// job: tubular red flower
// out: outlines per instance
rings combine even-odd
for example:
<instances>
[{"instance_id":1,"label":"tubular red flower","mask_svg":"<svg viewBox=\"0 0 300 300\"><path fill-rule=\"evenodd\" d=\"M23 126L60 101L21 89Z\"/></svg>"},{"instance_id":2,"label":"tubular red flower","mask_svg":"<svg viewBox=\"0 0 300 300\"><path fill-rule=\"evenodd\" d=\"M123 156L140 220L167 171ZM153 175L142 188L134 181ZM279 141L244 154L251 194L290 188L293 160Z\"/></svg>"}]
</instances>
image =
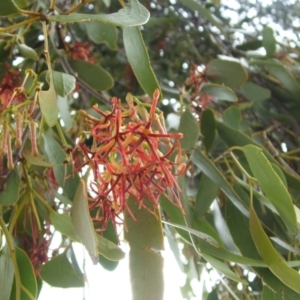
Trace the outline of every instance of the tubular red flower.
<instances>
[{"instance_id":1,"label":"tubular red flower","mask_svg":"<svg viewBox=\"0 0 300 300\"><path fill-rule=\"evenodd\" d=\"M115 223L122 213L128 209L127 200L130 195L138 202L140 207L144 207L143 201L147 199L158 205L160 195L169 192L176 204L183 210L177 194L181 192L175 177L184 173L184 166L181 162L181 152L179 140L183 134L177 133L168 134L163 121L160 121L162 117L157 107L160 92L156 90L153 95L153 99L149 114L140 103L138 109L133 105L133 97L129 95L126 99L129 106L124 106L116 97L112 98L112 112L104 112L94 106L94 110L100 114L100 119L90 116L86 113L82 112L85 121L89 128L94 141L90 149L85 145L82 139L76 147L84 153L85 161L82 166L89 165L95 177L90 185L90 191L94 196L88 199L90 203L90 209L99 207L99 216L94 218L95 222L100 222L104 230L109 218ZM173 153L177 153L176 162L170 159ZM175 172L176 166L179 172Z\"/></svg>"}]
</instances>

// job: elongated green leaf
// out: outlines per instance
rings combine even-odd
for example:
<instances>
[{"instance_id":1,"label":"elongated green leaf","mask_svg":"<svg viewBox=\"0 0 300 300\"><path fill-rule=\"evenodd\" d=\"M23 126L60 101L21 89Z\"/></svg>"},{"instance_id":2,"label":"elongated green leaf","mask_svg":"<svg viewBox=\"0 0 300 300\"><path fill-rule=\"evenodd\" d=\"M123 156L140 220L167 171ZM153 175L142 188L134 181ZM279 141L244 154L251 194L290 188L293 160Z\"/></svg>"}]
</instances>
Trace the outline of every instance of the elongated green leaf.
<instances>
[{"instance_id":1,"label":"elongated green leaf","mask_svg":"<svg viewBox=\"0 0 300 300\"><path fill-rule=\"evenodd\" d=\"M87 33L91 41L95 42L96 44L105 43L112 49L116 51L117 47L118 32L115 26L110 25L106 24L102 24L98 22L88 22L84 23L85 27L86 27Z\"/></svg>"},{"instance_id":2,"label":"elongated green leaf","mask_svg":"<svg viewBox=\"0 0 300 300\"><path fill-rule=\"evenodd\" d=\"M198 187L198 191L196 197L195 214L195 218L199 218L203 216L207 211L212 203L216 198L219 187L216 183L203 173L201 176L200 181Z\"/></svg>"},{"instance_id":3,"label":"elongated green leaf","mask_svg":"<svg viewBox=\"0 0 300 300\"><path fill-rule=\"evenodd\" d=\"M238 196L226 180L222 174L216 167L213 162L209 160L209 158L202 153L201 150L196 148L191 158L195 165L202 170L204 174L217 184L234 204L243 214L248 215L248 211L241 200L240 200Z\"/></svg>"},{"instance_id":4,"label":"elongated green leaf","mask_svg":"<svg viewBox=\"0 0 300 300\"><path fill-rule=\"evenodd\" d=\"M49 127L53 127L56 124L58 116L58 107L57 103L56 94L53 81L54 80L50 79L50 86L48 91L40 91L38 95L39 99L39 104L44 118L49 126Z\"/></svg>"},{"instance_id":5,"label":"elongated green leaf","mask_svg":"<svg viewBox=\"0 0 300 300\"><path fill-rule=\"evenodd\" d=\"M181 225L172 223L165 221L161 221L164 223L171 226L184 230L200 238L217 247L219 246L219 244L214 238L203 232L190 228L186 226Z\"/></svg>"},{"instance_id":6,"label":"elongated green leaf","mask_svg":"<svg viewBox=\"0 0 300 300\"><path fill-rule=\"evenodd\" d=\"M29 300L36 299L37 293L37 286L36 279L32 265L25 251L17 247L15 247L15 252L21 284L21 297L19 297L23 300ZM10 299L13 300L17 299L16 296L16 283L14 279L14 281L12 291Z\"/></svg>"},{"instance_id":7,"label":"elongated green leaf","mask_svg":"<svg viewBox=\"0 0 300 300\"><path fill-rule=\"evenodd\" d=\"M241 282L242 283L247 284L247 281L243 280L245 279L242 279L228 267L229 266L222 261L213 257L206 253L202 253L202 255L207 262L211 264L213 268L214 268L229 278L237 282Z\"/></svg>"},{"instance_id":8,"label":"elongated green leaf","mask_svg":"<svg viewBox=\"0 0 300 300\"><path fill-rule=\"evenodd\" d=\"M0 205L12 205L16 203L18 201L19 197L19 188L21 179L20 176L17 166L10 175L4 187L5 189L2 191L0 191Z\"/></svg>"},{"instance_id":9,"label":"elongated green leaf","mask_svg":"<svg viewBox=\"0 0 300 300\"><path fill-rule=\"evenodd\" d=\"M148 300L163 300L163 259L159 252L159 251L164 249L163 240L162 228L159 216L159 212L157 208L154 208L152 203L147 203L145 199L143 204L148 206L146 207L157 215L155 216L146 209L144 208L140 209L138 203L130 197L127 202L128 206L136 220L133 220L128 211L125 211L125 223L128 231L125 233L125 237L130 246L130 273L132 285L132 290L133 300L147 299Z\"/></svg>"},{"instance_id":10,"label":"elongated green leaf","mask_svg":"<svg viewBox=\"0 0 300 300\"><path fill-rule=\"evenodd\" d=\"M145 92L151 97L156 89L159 89L161 93L161 91L156 77L151 66L149 57L148 52L145 46L141 32L138 27L131 28L123 28L123 40L127 58L136 77L139 83Z\"/></svg>"},{"instance_id":11,"label":"elongated green leaf","mask_svg":"<svg viewBox=\"0 0 300 300\"><path fill-rule=\"evenodd\" d=\"M238 248L242 254L250 258L257 259L261 259L261 258L257 250L251 235L249 223L249 219L244 216L231 202L226 202L226 215L227 225L230 231L230 233L233 239L235 244Z\"/></svg>"},{"instance_id":12,"label":"elongated green leaf","mask_svg":"<svg viewBox=\"0 0 300 300\"><path fill-rule=\"evenodd\" d=\"M168 199L167 199L165 195L161 195L160 198L160 207L164 210L167 215L168 219L169 220L173 223L179 224L185 226L187 225L185 218L182 213L181 209L173 203ZM190 242L191 242L190 236L187 231L179 229L176 226L176 231L186 240Z\"/></svg>"},{"instance_id":13,"label":"elongated green leaf","mask_svg":"<svg viewBox=\"0 0 300 300\"><path fill-rule=\"evenodd\" d=\"M200 92L202 94L206 94L213 97L214 101L218 102L219 101L223 101L236 102L239 100L238 99L235 93L229 88L225 86L220 85L220 84L209 83L205 83L201 85Z\"/></svg>"},{"instance_id":14,"label":"elongated green leaf","mask_svg":"<svg viewBox=\"0 0 300 300\"><path fill-rule=\"evenodd\" d=\"M248 79L248 75L246 71L240 63L236 61L224 60L219 59L215 59L210 61L205 71L205 76L209 81L217 84L224 85L230 88L237 88L243 85Z\"/></svg>"},{"instance_id":15,"label":"elongated green leaf","mask_svg":"<svg viewBox=\"0 0 300 300\"><path fill-rule=\"evenodd\" d=\"M237 130L228 126L223 123L219 122L217 122L217 130L222 140L230 147L236 146L240 146L242 147L248 145L248 144L253 145L257 147L261 147L261 145L256 142L248 136L239 130ZM280 166L287 180L289 186L299 191L300 189L300 178L299 178L292 174L278 163L274 158L268 151L264 150L263 151L264 155L266 156L269 161L276 164Z\"/></svg>"},{"instance_id":16,"label":"elongated green leaf","mask_svg":"<svg viewBox=\"0 0 300 300\"><path fill-rule=\"evenodd\" d=\"M293 207L293 203L291 198L284 184L279 177L272 167L272 166L263 153L261 149L256 147L252 145L247 146L243 147L243 151L249 163L251 169L256 179L269 199L273 204L277 210L283 221L286 225L288 229L292 234L296 234L297 230L297 221L295 212Z\"/></svg>"},{"instance_id":17,"label":"elongated green leaf","mask_svg":"<svg viewBox=\"0 0 300 300\"><path fill-rule=\"evenodd\" d=\"M97 234L96 236L97 240L97 245L98 253L102 255L108 259L113 261L117 261L124 258L125 254L117 245L104 237ZM53 211L50 214L50 219L53 226L57 230L74 241L78 241L73 228L72 224L71 217L64 214L59 214Z\"/></svg>"},{"instance_id":18,"label":"elongated green leaf","mask_svg":"<svg viewBox=\"0 0 300 300\"><path fill-rule=\"evenodd\" d=\"M81 22L96 21L101 23L124 27L136 26L145 24L149 20L150 15L147 9L136 0L132 0L116 13L108 14L107 15L103 14L99 14L95 15L91 14L86 14L74 13L67 15L59 15L55 16L55 15L49 17L49 20L52 21L63 23L77 22Z\"/></svg>"},{"instance_id":19,"label":"elongated green leaf","mask_svg":"<svg viewBox=\"0 0 300 300\"><path fill-rule=\"evenodd\" d=\"M272 28L268 27L265 27L263 30L262 35L263 37L262 44L266 51L268 57L272 57L274 54L276 50L276 40L274 36L274 32Z\"/></svg>"},{"instance_id":20,"label":"elongated green leaf","mask_svg":"<svg viewBox=\"0 0 300 300\"><path fill-rule=\"evenodd\" d=\"M62 120L66 129L68 129L72 128L73 124L73 120L71 116L69 103L68 101L68 97L62 97L58 95L57 97L58 101L59 113Z\"/></svg>"},{"instance_id":21,"label":"elongated green leaf","mask_svg":"<svg viewBox=\"0 0 300 300\"><path fill-rule=\"evenodd\" d=\"M50 285L54 287L68 288L73 287L84 287L84 275L80 276L75 270L70 262L67 257L66 252L63 253L58 255L42 266L40 273L41 278Z\"/></svg>"},{"instance_id":22,"label":"elongated green leaf","mask_svg":"<svg viewBox=\"0 0 300 300\"><path fill-rule=\"evenodd\" d=\"M269 288L270 287L264 286L263 289L261 300L282 300L282 293L281 291L276 293Z\"/></svg>"},{"instance_id":23,"label":"elongated green leaf","mask_svg":"<svg viewBox=\"0 0 300 300\"><path fill-rule=\"evenodd\" d=\"M104 69L100 66L83 60L73 60L69 62L72 68L84 82L86 82L89 86L97 91L102 91L110 89L113 85L114 81L111 75Z\"/></svg>"},{"instance_id":24,"label":"elongated green leaf","mask_svg":"<svg viewBox=\"0 0 300 300\"><path fill-rule=\"evenodd\" d=\"M180 140L181 148L184 150L189 150L194 149L198 140L200 133L199 125L198 124L195 118L191 113L189 109L185 109L187 110L182 114L178 131L183 134L183 138Z\"/></svg>"},{"instance_id":25,"label":"elongated green leaf","mask_svg":"<svg viewBox=\"0 0 300 300\"><path fill-rule=\"evenodd\" d=\"M206 241L202 239L199 239L198 244L199 251L202 253L203 252L220 259L244 265L254 266L261 267L266 267L266 263L261 260L258 260L235 254L225 249L220 247L218 248L212 245Z\"/></svg>"},{"instance_id":26,"label":"elongated green leaf","mask_svg":"<svg viewBox=\"0 0 300 300\"><path fill-rule=\"evenodd\" d=\"M72 92L75 88L75 85L76 81L75 77L69 74L64 73L56 71L53 71L53 80L54 86L56 93L62 97L66 96Z\"/></svg>"},{"instance_id":27,"label":"elongated green leaf","mask_svg":"<svg viewBox=\"0 0 300 300\"><path fill-rule=\"evenodd\" d=\"M72 224L74 229L75 234L80 242L85 246L94 264L98 263L97 242L96 234L93 225L89 212L87 200L86 195L86 186L84 180L81 179L74 197L71 215Z\"/></svg>"},{"instance_id":28,"label":"elongated green leaf","mask_svg":"<svg viewBox=\"0 0 300 300\"><path fill-rule=\"evenodd\" d=\"M208 153L214 142L216 135L216 123L214 113L211 109L205 109L201 114L200 123L201 133L203 137L203 139L202 140L206 150L206 153Z\"/></svg>"},{"instance_id":29,"label":"elongated green leaf","mask_svg":"<svg viewBox=\"0 0 300 300\"><path fill-rule=\"evenodd\" d=\"M1 249L0 254L0 282L4 283L5 281L5 284L0 284L0 299L5 300L9 300L12 288L12 286L14 278L14 270L13 265L10 254L9 248L7 244L7 242L4 247Z\"/></svg>"},{"instance_id":30,"label":"elongated green leaf","mask_svg":"<svg viewBox=\"0 0 300 300\"><path fill-rule=\"evenodd\" d=\"M250 228L252 236L258 251L263 259L266 263L271 271L285 284L292 289L298 293L300 293L300 284L299 286L300 278L300 274L295 270L288 266L288 265L281 255L276 251L262 227L253 207L251 205L250 210Z\"/></svg>"}]
</instances>

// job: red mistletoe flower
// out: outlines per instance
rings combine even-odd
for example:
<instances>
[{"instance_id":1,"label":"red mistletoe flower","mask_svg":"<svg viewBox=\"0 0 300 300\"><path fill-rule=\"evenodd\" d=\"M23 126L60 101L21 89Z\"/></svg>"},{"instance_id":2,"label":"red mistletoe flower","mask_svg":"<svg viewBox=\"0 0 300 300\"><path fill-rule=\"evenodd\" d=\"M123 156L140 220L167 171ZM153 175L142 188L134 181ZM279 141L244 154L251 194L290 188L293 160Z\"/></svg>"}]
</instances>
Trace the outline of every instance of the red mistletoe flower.
<instances>
[{"instance_id":1,"label":"red mistletoe flower","mask_svg":"<svg viewBox=\"0 0 300 300\"><path fill-rule=\"evenodd\" d=\"M181 208L181 204L177 194L181 192L175 177L182 174L185 169L185 164L181 163L181 149L178 139L182 138L182 133L167 134L162 113L156 108L159 96L159 91L155 90L150 112L146 111L145 104L140 103L135 106L131 95L127 96L128 107L124 107L116 97L112 98L112 112L104 112L93 106L94 110L101 115L100 119L90 116L86 112L82 112L94 142L90 148L81 140L76 147L81 150L85 157L84 165L88 165L93 171L93 180L90 185L91 192L96 196L89 199L91 203L90 209L99 208L99 217L95 219L101 223L104 230L110 218L116 225L116 220L125 209L131 214L126 202L130 195L139 203L140 207L144 207L143 200L148 199L157 206L161 193L172 197L177 205ZM173 153L177 154L174 160L170 158Z\"/></svg>"},{"instance_id":2,"label":"red mistletoe flower","mask_svg":"<svg viewBox=\"0 0 300 300\"><path fill-rule=\"evenodd\" d=\"M1 107L2 111L6 109L9 104L13 101L17 103L21 102L26 97L24 93L20 91L20 92L16 89L19 87L20 81L20 71L13 69L9 69L9 65L5 63L6 72L3 77L2 81L0 84L0 97Z\"/></svg>"}]
</instances>

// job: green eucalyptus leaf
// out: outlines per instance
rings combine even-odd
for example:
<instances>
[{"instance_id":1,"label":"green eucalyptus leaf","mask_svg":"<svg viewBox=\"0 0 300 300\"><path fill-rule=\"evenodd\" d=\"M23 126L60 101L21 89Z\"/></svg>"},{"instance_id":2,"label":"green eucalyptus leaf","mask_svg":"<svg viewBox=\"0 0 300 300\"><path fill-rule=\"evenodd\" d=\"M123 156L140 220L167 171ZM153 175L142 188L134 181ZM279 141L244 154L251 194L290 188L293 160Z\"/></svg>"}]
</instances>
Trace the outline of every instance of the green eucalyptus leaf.
<instances>
[{"instance_id":1,"label":"green eucalyptus leaf","mask_svg":"<svg viewBox=\"0 0 300 300\"><path fill-rule=\"evenodd\" d=\"M267 26L267 27L264 28L262 34L263 37L262 44L266 51L268 57L272 57L274 54L276 50L276 40L274 36L274 32L273 29Z\"/></svg>"},{"instance_id":2,"label":"green eucalyptus leaf","mask_svg":"<svg viewBox=\"0 0 300 300\"><path fill-rule=\"evenodd\" d=\"M220 260L213 257L206 253L203 253L201 254L207 262L211 264L211 266L229 278L237 282L244 283L242 284L247 284L247 281L243 279L242 279L235 273L231 270L227 264Z\"/></svg>"},{"instance_id":3,"label":"green eucalyptus leaf","mask_svg":"<svg viewBox=\"0 0 300 300\"><path fill-rule=\"evenodd\" d=\"M116 27L111 25L97 22L85 22L87 23L82 23L85 25L88 36L90 40L97 44L104 43L106 43L112 50L116 50L117 48L118 31L117 31Z\"/></svg>"},{"instance_id":4,"label":"green eucalyptus leaf","mask_svg":"<svg viewBox=\"0 0 300 300\"><path fill-rule=\"evenodd\" d=\"M137 27L130 28L123 28L123 40L126 54L127 58L136 77L136 78L143 89L151 98L153 94L156 89L160 89L160 96L161 94L161 90L156 77L153 71L147 49L146 49L140 29Z\"/></svg>"},{"instance_id":5,"label":"green eucalyptus leaf","mask_svg":"<svg viewBox=\"0 0 300 300\"><path fill-rule=\"evenodd\" d=\"M159 212L152 202L149 202L145 199L142 203L148 208L140 208L139 203L130 197L127 201L128 208L125 212L125 222L127 230L125 233L125 239L129 242L130 248L129 261L130 274L132 286L132 299L135 300L145 299L150 300L163 300L163 259L159 252L164 249L163 240L163 235ZM131 217L133 215L136 220ZM128 210L132 211L130 214Z\"/></svg>"},{"instance_id":6,"label":"green eucalyptus leaf","mask_svg":"<svg viewBox=\"0 0 300 300\"><path fill-rule=\"evenodd\" d=\"M222 174L214 164L206 155L202 153L200 149L196 148L192 155L191 159L196 166L200 169L201 169L203 173L218 185L228 197L234 204L243 214L248 215L248 211L241 200L240 200L238 196Z\"/></svg>"},{"instance_id":7,"label":"green eucalyptus leaf","mask_svg":"<svg viewBox=\"0 0 300 300\"><path fill-rule=\"evenodd\" d=\"M289 193L284 184L279 177L272 167L271 163L268 160L263 153L261 149L256 147L252 145L248 145L243 147L243 151L247 159L255 178L258 182L269 199L273 204L277 210L283 221L286 225L291 234L296 234L297 230L297 221L295 211L293 207L293 203Z\"/></svg>"},{"instance_id":8,"label":"green eucalyptus leaf","mask_svg":"<svg viewBox=\"0 0 300 300\"><path fill-rule=\"evenodd\" d=\"M62 23L85 22L94 21L115 26L126 27L136 26L145 24L149 20L150 14L148 10L136 0L132 0L116 13L108 14L90 14L72 13L68 15L54 15L48 17L50 21Z\"/></svg>"},{"instance_id":9,"label":"green eucalyptus leaf","mask_svg":"<svg viewBox=\"0 0 300 300\"><path fill-rule=\"evenodd\" d=\"M68 288L73 287L84 287L84 275L80 276L76 271L67 257L66 250L64 253L60 254L53 258L41 267L40 274L41 278L50 285L54 287Z\"/></svg>"},{"instance_id":10,"label":"green eucalyptus leaf","mask_svg":"<svg viewBox=\"0 0 300 300\"><path fill-rule=\"evenodd\" d=\"M75 234L78 239L86 248L94 264L98 263L97 238L89 212L88 205L88 201L86 195L86 186L84 180L81 179L76 191L74 198L73 203L71 214L71 219Z\"/></svg>"},{"instance_id":11,"label":"green eucalyptus leaf","mask_svg":"<svg viewBox=\"0 0 300 300\"><path fill-rule=\"evenodd\" d=\"M180 119L180 124L178 130L179 132L183 134L183 138L181 139L180 140L181 148L184 150L189 150L194 149L198 140L200 133L199 125L198 124L195 118L192 114L189 109L186 109L184 113L182 115Z\"/></svg>"},{"instance_id":12,"label":"green eucalyptus leaf","mask_svg":"<svg viewBox=\"0 0 300 300\"><path fill-rule=\"evenodd\" d=\"M202 173L200 179L200 181L198 185L198 191L196 197L195 210L194 214L195 218L201 218L207 211L211 205L214 200L216 199L219 188L219 186L204 173Z\"/></svg>"},{"instance_id":13,"label":"green eucalyptus leaf","mask_svg":"<svg viewBox=\"0 0 300 300\"><path fill-rule=\"evenodd\" d=\"M14 277L14 269L11 257L9 248L7 243L6 243L0 252L0 282L4 283L5 281L5 284L0 284L0 299L5 300L9 300L12 288Z\"/></svg>"},{"instance_id":14,"label":"green eucalyptus leaf","mask_svg":"<svg viewBox=\"0 0 300 300\"><path fill-rule=\"evenodd\" d=\"M80 60L72 60L71 62L70 60L70 65L74 71L78 74L79 78L80 78L92 88L97 91L102 91L110 89L114 85L114 81L111 75L104 69L100 66L86 61Z\"/></svg>"},{"instance_id":15,"label":"green eucalyptus leaf","mask_svg":"<svg viewBox=\"0 0 300 300\"><path fill-rule=\"evenodd\" d=\"M216 133L216 123L214 114L213 110L209 109L205 109L201 114L200 120L200 124L201 134L203 136L202 141L205 147L206 151L207 154L215 141Z\"/></svg>"},{"instance_id":16,"label":"green eucalyptus leaf","mask_svg":"<svg viewBox=\"0 0 300 300\"><path fill-rule=\"evenodd\" d=\"M19 197L19 189L21 180L20 175L20 174L17 167L15 167L15 169L11 172L5 185L4 186L4 190L0 191L0 205L13 205L18 201Z\"/></svg>"},{"instance_id":17,"label":"green eucalyptus leaf","mask_svg":"<svg viewBox=\"0 0 300 300\"><path fill-rule=\"evenodd\" d=\"M238 100L236 94L229 88L225 86L219 85L221 84L208 83L204 83L201 85L200 92L203 96L203 94L213 97L214 102L215 101L222 101L237 102Z\"/></svg>"},{"instance_id":18,"label":"green eucalyptus leaf","mask_svg":"<svg viewBox=\"0 0 300 300\"><path fill-rule=\"evenodd\" d=\"M32 60L37 61L39 58L37 54L34 49L31 48L25 44L22 44L18 43L18 49L22 57L26 59L27 58Z\"/></svg>"},{"instance_id":19,"label":"green eucalyptus leaf","mask_svg":"<svg viewBox=\"0 0 300 300\"><path fill-rule=\"evenodd\" d=\"M224 85L230 88L237 88L243 85L248 79L248 75L246 71L240 63L235 61L216 59L211 60L206 68L205 73L206 78L211 82L221 85Z\"/></svg>"},{"instance_id":20,"label":"green eucalyptus leaf","mask_svg":"<svg viewBox=\"0 0 300 300\"><path fill-rule=\"evenodd\" d=\"M277 277L286 285L298 293L300 293L300 287L299 283L300 279L300 274L295 270L291 268L283 258L276 250L273 246L266 233L265 233L253 207L251 205L250 210L250 228L253 239L258 251L263 259L266 263L271 271Z\"/></svg>"},{"instance_id":21,"label":"green eucalyptus leaf","mask_svg":"<svg viewBox=\"0 0 300 300\"><path fill-rule=\"evenodd\" d=\"M36 278L34 272L33 267L25 251L17 247L15 247L15 253L17 265L21 283L21 297L19 297L23 300L29 300L36 299L37 293L37 285ZM15 280L14 281L10 299L13 300L17 299L16 296L17 292L16 291L17 286Z\"/></svg>"},{"instance_id":22,"label":"green eucalyptus leaf","mask_svg":"<svg viewBox=\"0 0 300 300\"><path fill-rule=\"evenodd\" d=\"M62 97L64 97L71 93L75 88L76 81L75 77L69 74L64 73L56 71L52 71L54 72L52 73L54 86L56 93Z\"/></svg>"}]
</instances>

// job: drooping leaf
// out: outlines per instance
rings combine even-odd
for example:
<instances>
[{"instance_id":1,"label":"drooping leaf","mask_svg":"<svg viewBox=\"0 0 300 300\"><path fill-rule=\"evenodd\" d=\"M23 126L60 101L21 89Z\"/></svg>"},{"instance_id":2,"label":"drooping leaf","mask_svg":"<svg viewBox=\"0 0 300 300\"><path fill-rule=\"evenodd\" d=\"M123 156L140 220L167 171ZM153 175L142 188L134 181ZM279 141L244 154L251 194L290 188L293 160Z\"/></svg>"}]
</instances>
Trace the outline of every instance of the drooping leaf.
<instances>
[{"instance_id":1,"label":"drooping leaf","mask_svg":"<svg viewBox=\"0 0 300 300\"><path fill-rule=\"evenodd\" d=\"M116 13L108 14L88 14L72 13L68 15L57 15L49 16L49 20L56 22L64 23L83 22L94 21L115 26L128 27L132 26L136 26L145 24L148 20L150 16L149 11L142 5L136 0L132 0Z\"/></svg>"},{"instance_id":2,"label":"drooping leaf","mask_svg":"<svg viewBox=\"0 0 300 300\"><path fill-rule=\"evenodd\" d=\"M37 286L36 279L32 265L25 251L17 247L15 247L15 252L18 269L20 280L21 286L24 288L21 288L21 297L19 297L23 300L29 300L36 299L37 293ZM13 300L17 299L16 296L16 281L14 280L10 299Z\"/></svg>"},{"instance_id":3,"label":"drooping leaf","mask_svg":"<svg viewBox=\"0 0 300 300\"><path fill-rule=\"evenodd\" d=\"M219 187L216 183L203 173L201 176L200 181L198 185L198 191L196 196L195 211L195 218L201 218L207 211L212 203L216 198Z\"/></svg>"},{"instance_id":4,"label":"drooping leaf","mask_svg":"<svg viewBox=\"0 0 300 300\"><path fill-rule=\"evenodd\" d=\"M219 243L212 237L205 233L198 230L193 229L186 226L181 225L172 223L165 221L161 221L166 224L174 227L177 228L184 230L200 238L217 247L219 246Z\"/></svg>"},{"instance_id":5,"label":"drooping leaf","mask_svg":"<svg viewBox=\"0 0 300 300\"><path fill-rule=\"evenodd\" d=\"M56 123L58 118L58 107L57 103L56 94L53 81L54 80L50 79L50 85L49 90L45 91L40 91L38 95L41 111L49 127L53 127Z\"/></svg>"},{"instance_id":6,"label":"drooping leaf","mask_svg":"<svg viewBox=\"0 0 300 300\"><path fill-rule=\"evenodd\" d=\"M96 22L88 22L84 23L85 27L86 27L87 33L91 41L95 42L96 44L105 43L112 49L115 50L117 49L117 44L118 32L115 26L114 26L107 24Z\"/></svg>"},{"instance_id":7,"label":"drooping leaf","mask_svg":"<svg viewBox=\"0 0 300 300\"><path fill-rule=\"evenodd\" d=\"M54 287L68 288L73 287L84 287L84 277L82 273L82 277L77 273L68 259L65 251L64 253L60 254L53 258L41 267L40 274L41 278L50 285Z\"/></svg>"},{"instance_id":8,"label":"drooping leaf","mask_svg":"<svg viewBox=\"0 0 300 300\"><path fill-rule=\"evenodd\" d=\"M161 90L156 77L153 71L147 49L146 49L140 29L137 27L130 28L123 28L123 40L127 58L134 73L139 83L145 92L151 97L156 89L159 89L161 95Z\"/></svg>"},{"instance_id":9,"label":"drooping leaf","mask_svg":"<svg viewBox=\"0 0 300 300\"><path fill-rule=\"evenodd\" d=\"M262 34L263 37L262 44L266 51L268 57L272 57L274 54L276 50L276 40L274 36L274 32L272 28L267 26L263 29Z\"/></svg>"},{"instance_id":10,"label":"drooping leaf","mask_svg":"<svg viewBox=\"0 0 300 300\"><path fill-rule=\"evenodd\" d=\"M300 288L299 284L300 278L300 274L295 270L290 267L283 258L276 250L273 246L266 233L265 233L253 207L251 205L250 210L250 228L252 236L258 251L263 259L266 263L271 271L276 276L286 285L298 293L300 293Z\"/></svg>"},{"instance_id":11,"label":"drooping leaf","mask_svg":"<svg viewBox=\"0 0 300 300\"><path fill-rule=\"evenodd\" d=\"M192 114L189 109L186 109L184 113L182 115L180 119L180 124L178 130L179 132L183 134L183 138L181 139L180 140L181 148L184 150L190 150L194 149L198 140L200 132L199 126L195 118Z\"/></svg>"},{"instance_id":12,"label":"drooping leaf","mask_svg":"<svg viewBox=\"0 0 300 300\"><path fill-rule=\"evenodd\" d=\"M75 77L69 74L64 73L56 71L52 71L54 72L52 73L54 86L56 93L62 97L64 97L71 93L75 88L75 85L76 81Z\"/></svg>"},{"instance_id":13,"label":"drooping leaf","mask_svg":"<svg viewBox=\"0 0 300 300\"><path fill-rule=\"evenodd\" d=\"M248 211L241 200L240 200L238 196L227 181L226 180L222 174L209 158L201 152L201 150L196 148L192 155L191 159L196 166L201 169L204 174L217 184L234 204L243 214L248 215Z\"/></svg>"},{"instance_id":14,"label":"drooping leaf","mask_svg":"<svg viewBox=\"0 0 300 300\"><path fill-rule=\"evenodd\" d=\"M14 278L14 270L13 265L10 254L10 251L7 243L6 243L0 252L0 282L4 283L5 281L5 284L0 284L0 299L5 300L9 300L12 288L12 286Z\"/></svg>"},{"instance_id":15,"label":"drooping leaf","mask_svg":"<svg viewBox=\"0 0 300 300\"><path fill-rule=\"evenodd\" d=\"M15 168L11 173L4 187L5 189L1 191L0 192L0 205L13 205L18 201L19 197L19 190L21 178L20 179L20 174L17 167L15 167Z\"/></svg>"},{"instance_id":16,"label":"drooping leaf","mask_svg":"<svg viewBox=\"0 0 300 300\"><path fill-rule=\"evenodd\" d=\"M35 50L25 44L22 44L18 43L18 49L22 57L27 58L32 60L37 61L39 58Z\"/></svg>"},{"instance_id":17,"label":"drooping leaf","mask_svg":"<svg viewBox=\"0 0 300 300\"><path fill-rule=\"evenodd\" d=\"M162 226L160 221L158 208L153 207L153 203L149 203L144 200L144 205L155 214L156 216L151 213L145 208L140 209L138 204L134 199L130 198L127 201L128 208L125 212L125 223L127 228L127 232L125 232L125 239L129 242L130 248L130 260L129 264L132 287L132 299L135 300L145 299L150 300L163 300L163 259L159 252L164 249L163 241ZM129 208L136 220L133 220L128 211Z\"/></svg>"},{"instance_id":18,"label":"drooping leaf","mask_svg":"<svg viewBox=\"0 0 300 300\"><path fill-rule=\"evenodd\" d=\"M209 83L205 83L201 85L200 92L201 94L205 94L210 96L214 98L212 99L217 102L219 101L223 101L236 102L238 101L236 94L229 88L225 86L220 85L220 84Z\"/></svg>"},{"instance_id":19,"label":"drooping leaf","mask_svg":"<svg viewBox=\"0 0 300 300\"><path fill-rule=\"evenodd\" d=\"M235 273L231 270L227 264L220 260L213 257L206 253L202 253L202 255L207 262L211 264L213 268L214 268L229 278L237 282L241 282L242 283L247 284L247 281L243 279L242 279Z\"/></svg>"},{"instance_id":20,"label":"drooping leaf","mask_svg":"<svg viewBox=\"0 0 300 300\"><path fill-rule=\"evenodd\" d=\"M207 154L214 142L216 135L216 123L214 113L211 109L205 109L201 114L200 123L201 135L203 136L202 141L205 147L206 151Z\"/></svg>"},{"instance_id":21,"label":"drooping leaf","mask_svg":"<svg viewBox=\"0 0 300 300\"><path fill-rule=\"evenodd\" d=\"M98 263L97 238L89 212L88 205L88 201L86 195L86 186L84 180L81 179L78 186L74 197L71 215L72 224L74 229L75 234L78 239L86 248L94 264Z\"/></svg>"},{"instance_id":22,"label":"drooping leaf","mask_svg":"<svg viewBox=\"0 0 300 300\"><path fill-rule=\"evenodd\" d=\"M256 147L252 145L248 145L243 147L243 151L249 163L251 169L256 179L269 199L273 204L277 210L283 221L286 225L291 234L296 234L297 230L297 221L295 212L293 207L293 203L289 193L280 178L274 170L272 166L263 153L261 149Z\"/></svg>"},{"instance_id":23,"label":"drooping leaf","mask_svg":"<svg viewBox=\"0 0 300 300\"><path fill-rule=\"evenodd\" d=\"M248 78L248 74L240 63L235 61L216 59L212 59L209 63L205 71L205 75L208 80L213 83L224 85L230 88L237 88L241 86L246 82Z\"/></svg>"}]
</instances>

